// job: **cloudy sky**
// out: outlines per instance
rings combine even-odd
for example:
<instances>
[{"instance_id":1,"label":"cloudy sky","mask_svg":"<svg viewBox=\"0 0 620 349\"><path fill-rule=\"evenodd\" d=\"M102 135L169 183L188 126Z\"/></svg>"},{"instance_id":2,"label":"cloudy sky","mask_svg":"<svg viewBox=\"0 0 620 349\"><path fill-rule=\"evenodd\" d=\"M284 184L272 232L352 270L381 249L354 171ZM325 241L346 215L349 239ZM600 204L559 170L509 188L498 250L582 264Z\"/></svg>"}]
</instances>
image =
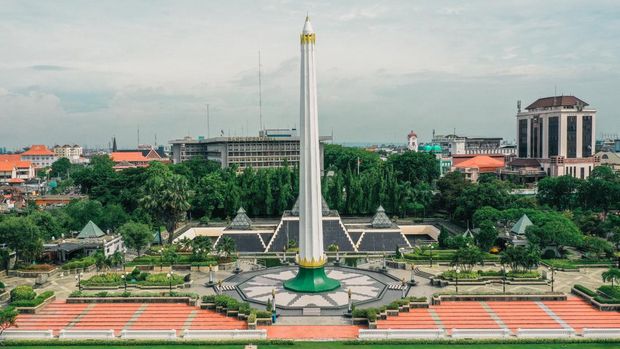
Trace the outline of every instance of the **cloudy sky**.
<instances>
[{"instance_id":1,"label":"cloudy sky","mask_svg":"<svg viewBox=\"0 0 620 349\"><path fill-rule=\"evenodd\" d=\"M167 143L169 139L207 134L206 105L211 105L211 136L223 130L226 134L255 135L258 129L258 50L262 55L264 124L268 127L291 127L298 124L299 84L299 35L307 11L317 32L320 130L327 135L333 131L336 142L404 142L408 130L415 130L423 140L429 139L434 128L438 134L452 132L473 136L499 136L514 140L516 101L520 99L525 106L539 97L573 93L598 109L597 132L620 132L618 102L620 87L620 8L617 1L412 1L296 1L290 0L230 1L0 1L0 145L12 149L35 143L78 143L89 146L106 145L114 134L122 147L136 147L139 126L142 143Z\"/></svg>"}]
</instances>

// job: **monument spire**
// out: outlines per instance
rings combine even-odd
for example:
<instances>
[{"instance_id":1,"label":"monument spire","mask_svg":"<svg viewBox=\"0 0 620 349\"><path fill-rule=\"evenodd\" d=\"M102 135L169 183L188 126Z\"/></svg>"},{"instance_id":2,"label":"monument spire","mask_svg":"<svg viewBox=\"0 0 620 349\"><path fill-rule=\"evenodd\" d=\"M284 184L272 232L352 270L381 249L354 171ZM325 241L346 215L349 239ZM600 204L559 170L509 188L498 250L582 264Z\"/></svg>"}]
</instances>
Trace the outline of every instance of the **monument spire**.
<instances>
[{"instance_id":1,"label":"monument spire","mask_svg":"<svg viewBox=\"0 0 620 349\"><path fill-rule=\"evenodd\" d=\"M300 143L299 216L299 271L296 277L283 283L285 288L300 292L308 292L312 293L332 290L340 286L338 281L328 278L325 273L324 268L326 261L323 248L322 211L319 137L318 118L315 51L316 35L307 16L300 36L301 52L300 97Z\"/></svg>"}]
</instances>

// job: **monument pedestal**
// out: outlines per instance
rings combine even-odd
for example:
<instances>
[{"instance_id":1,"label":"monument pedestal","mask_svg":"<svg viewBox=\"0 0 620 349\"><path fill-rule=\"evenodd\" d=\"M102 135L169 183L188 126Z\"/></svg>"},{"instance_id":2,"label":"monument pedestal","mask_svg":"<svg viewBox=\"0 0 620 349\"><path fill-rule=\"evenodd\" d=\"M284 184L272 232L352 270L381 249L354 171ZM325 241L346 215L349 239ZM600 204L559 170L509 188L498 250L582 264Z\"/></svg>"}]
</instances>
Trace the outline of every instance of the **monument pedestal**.
<instances>
[{"instance_id":1,"label":"monument pedestal","mask_svg":"<svg viewBox=\"0 0 620 349\"><path fill-rule=\"evenodd\" d=\"M300 266L296 277L290 280L285 281L283 285L284 288L295 292L308 293L315 293L331 291L340 287L340 282L330 278L325 274L324 266L316 267L312 268Z\"/></svg>"}]
</instances>

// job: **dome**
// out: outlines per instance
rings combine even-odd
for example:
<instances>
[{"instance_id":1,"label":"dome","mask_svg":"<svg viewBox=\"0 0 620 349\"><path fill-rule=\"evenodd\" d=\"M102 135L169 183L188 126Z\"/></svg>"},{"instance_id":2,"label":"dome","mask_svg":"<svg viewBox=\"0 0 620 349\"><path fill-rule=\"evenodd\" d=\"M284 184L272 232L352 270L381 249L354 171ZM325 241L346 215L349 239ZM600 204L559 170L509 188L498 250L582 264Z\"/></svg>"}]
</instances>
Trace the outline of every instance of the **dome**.
<instances>
[{"instance_id":1,"label":"dome","mask_svg":"<svg viewBox=\"0 0 620 349\"><path fill-rule=\"evenodd\" d=\"M428 152L432 151L432 146L430 144L426 144L424 145L422 150L426 152Z\"/></svg>"},{"instance_id":2,"label":"dome","mask_svg":"<svg viewBox=\"0 0 620 349\"><path fill-rule=\"evenodd\" d=\"M434 152L442 152L442 150L441 146L436 144L437 145L433 145L432 150Z\"/></svg>"}]
</instances>

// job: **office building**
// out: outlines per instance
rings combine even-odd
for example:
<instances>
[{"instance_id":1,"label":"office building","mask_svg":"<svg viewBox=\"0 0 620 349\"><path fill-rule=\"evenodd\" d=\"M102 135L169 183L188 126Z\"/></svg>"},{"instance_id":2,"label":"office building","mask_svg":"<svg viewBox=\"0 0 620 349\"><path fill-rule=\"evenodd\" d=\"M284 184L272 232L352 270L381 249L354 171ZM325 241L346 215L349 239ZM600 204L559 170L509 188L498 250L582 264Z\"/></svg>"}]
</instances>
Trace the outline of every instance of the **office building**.
<instances>
[{"instance_id":1,"label":"office building","mask_svg":"<svg viewBox=\"0 0 620 349\"><path fill-rule=\"evenodd\" d=\"M535 159L539 161L543 170L550 176L557 176L568 175L578 178L584 179L588 177L592 170L598 163L593 155L595 147L595 124L596 110L588 107L588 103L574 96L553 96L539 99L525 108L525 112L519 109L517 116L517 146L519 158Z\"/></svg>"}]
</instances>

